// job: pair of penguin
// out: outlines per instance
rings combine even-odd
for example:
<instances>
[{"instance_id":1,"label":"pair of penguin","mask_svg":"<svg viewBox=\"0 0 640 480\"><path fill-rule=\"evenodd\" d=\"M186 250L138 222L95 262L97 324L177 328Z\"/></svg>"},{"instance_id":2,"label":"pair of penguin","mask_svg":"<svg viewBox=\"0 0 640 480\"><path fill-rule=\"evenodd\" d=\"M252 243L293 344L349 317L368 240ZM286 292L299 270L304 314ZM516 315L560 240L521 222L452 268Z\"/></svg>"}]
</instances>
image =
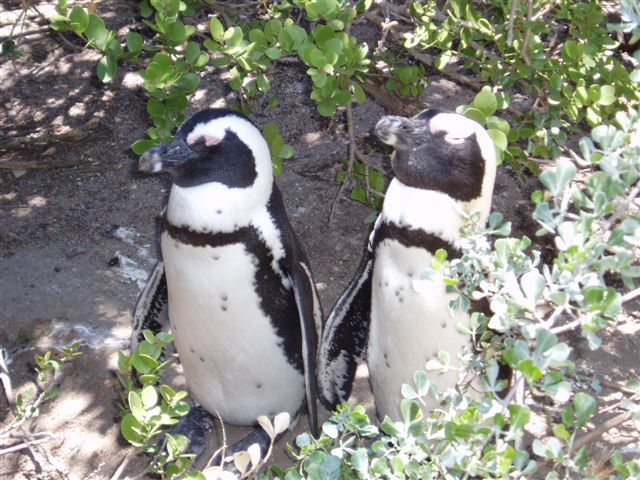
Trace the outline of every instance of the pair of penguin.
<instances>
[{"instance_id":1,"label":"pair of penguin","mask_svg":"<svg viewBox=\"0 0 640 480\"><path fill-rule=\"evenodd\" d=\"M366 359L378 416L400 419L401 386L439 350L449 351L454 368L462 351L471 349L471 338L458 332L458 323L468 321L468 314L450 315L445 285L420 278L438 248L446 249L452 257L460 252L460 228L469 212L479 210L484 221L489 213L496 168L494 145L486 131L476 122L458 114L428 109L411 118L385 116L376 124L375 133L381 141L393 147L392 165L395 175L388 188L383 207L371 233L358 270L323 325L322 313L308 261L289 223L279 189L274 182L269 147L255 125L242 114L226 109L207 109L192 116L181 127L171 143L151 149L140 158L139 169L147 173L169 173L173 182L164 219L161 243L163 262L159 263L134 315L134 339L155 320L162 304L166 302L174 341L191 395L201 408L229 423L242 426L254 425L257 417L286 411L295 418L306 402L311 432L318 434L316 397L330 410L349 397L357 365ZM456 371L432 379L441 388L453 387L458 380Z\"/></svg>"}]
</instances>

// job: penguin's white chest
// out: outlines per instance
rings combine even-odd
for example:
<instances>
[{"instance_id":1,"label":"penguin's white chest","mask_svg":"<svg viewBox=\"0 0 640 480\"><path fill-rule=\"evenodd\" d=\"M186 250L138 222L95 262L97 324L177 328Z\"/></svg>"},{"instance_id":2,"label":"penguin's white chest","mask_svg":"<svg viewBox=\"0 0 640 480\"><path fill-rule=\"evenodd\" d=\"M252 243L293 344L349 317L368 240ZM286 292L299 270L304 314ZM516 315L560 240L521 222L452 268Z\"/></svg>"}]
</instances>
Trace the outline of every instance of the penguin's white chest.
<instances>
[{"instance_id":1,"label":"penguin's white chest","mask_svg":"<svg viewBox=\"0 0 640 480\"><path fill-rule=\"evenodd\" d=\"M422 272L431 267L432 255L426 250L414 247L407 247L394 240L386 239L376 249L372 283L371 325L368 352L368 365L377 411L380 418L388 415L393 419L400 419L401 388L403 383L413 385L413 373L418 370L424 370L426 361L441 351L449 352L453 369L445 373L428 373L430 380L442 390L455 386L458 380L460 363L458 356L462 351L470 349L470 337L458 332L457 324L468 322L468 314L451 315L448 308L449 297L442 282L421 279ZM431 396L431 402L427 401L429 410L437 404Z\"/></svg>"},{"instance_id":2,"label":"penguin's white chest","mask_svg":"<svg viewBox=\"0 0 640 480\"><path fill-rule=\"evenodd\" d=\"M261 300L256 291L256 272L258 260L240 243L217 247L187 245L172 239L166 232L162 234L161 244L169 296L169 316L177 350L191 394L206 410L218 412L225 421L238 425L253 425L259 415L271 415L284 411L294 416L304 400L304 377L287 359L281 347L283 339L277 336L267 312L261 308Z\"/></svg>"}]
</instances>

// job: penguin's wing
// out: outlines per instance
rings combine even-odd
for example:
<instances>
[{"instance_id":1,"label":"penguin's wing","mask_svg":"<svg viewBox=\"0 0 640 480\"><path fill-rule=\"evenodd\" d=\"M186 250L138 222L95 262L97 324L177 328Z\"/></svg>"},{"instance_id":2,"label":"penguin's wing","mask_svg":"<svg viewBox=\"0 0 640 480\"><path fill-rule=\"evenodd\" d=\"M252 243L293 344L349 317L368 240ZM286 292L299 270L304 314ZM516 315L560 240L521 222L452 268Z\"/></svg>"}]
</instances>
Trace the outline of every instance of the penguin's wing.
<instances>
[{"instance_id":1,"label":"penguin's wing","mask_svg":"<svg viewBox=\"0 0 640 480\"><path fill-rule=\"evenodd\" d=\"M318 435L318 424L316 399L318 398L316 372L317 345L322 318L322 312L309 267L304 259L297 259L293 265L289 274L299 315L302 338L302 350L308 414L310 430L314 436Z\"/></svg>"},{"instance_id":2,"label":"penguin's wing","mask_svg":"<svg viewBox=\"0 0 640 480\"><path fill-rule=\"evenodd\" d=\"M168 301L167 287L163 262L159 260L154 267L145 286L138 299L133 316L133 327L130 348L133 350L144 338L143 333L145 329L149 329L154 333L158 332L168 325L168 311L167 307Z\"/></svg>"},{"instance_id":3,"label":"penguin's wing","mask_svg":"<svg viewBox=\"0 0 640 480\"><path fill-rule=\"evenodd\" d=\"M364 361L369 335L371 300L371 281L374 255L371 247L374 231L355 275L351 282L336 303L326 323L320 344L318 360L318 371L319 397L323 405L330 410L334 410L339 403L347 400L350 396L357 366Z\"/></svg>"}]
</instances>

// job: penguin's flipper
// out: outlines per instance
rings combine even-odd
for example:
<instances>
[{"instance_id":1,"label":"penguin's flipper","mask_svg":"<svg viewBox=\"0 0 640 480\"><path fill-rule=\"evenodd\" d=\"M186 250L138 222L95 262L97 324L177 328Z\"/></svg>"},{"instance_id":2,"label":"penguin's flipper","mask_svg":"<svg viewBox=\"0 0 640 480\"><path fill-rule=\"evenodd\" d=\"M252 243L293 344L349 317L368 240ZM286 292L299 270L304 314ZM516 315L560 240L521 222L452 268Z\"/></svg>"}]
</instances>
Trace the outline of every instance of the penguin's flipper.
<instances>
[{"instance_id":1,"label":"penguin's flipper","mask_svg":"<svg viewBox=\"0 0 640 480\"><path fill-rule=\"evenodd\" d=\"M130 349L134 349L144 338L143 333L145 329L149 329L155 333L159 332L168 325L168 294L163 262L159 260L154 267L145 286L138 299L133 316L133 325Z\"/></svg>"},{"instance_id":2,"label":"penguin's flipper","mask_svg":"<svg viewBox=\"0 0 640 480\"><path fill-rule=\"evenodd\" d=\"M327 409L332 410L340 403L347 400L350 396L357 366L364 361L369 336L371 301L371 281L373 266L373 253L370 248L366 248L362 259L355 276L336 303L327 320L319 348L318 367L319 399Z\"/></svg>"},{"instance_id":3,"label":"penguin's flipper","mask_svg":"<svg viewBox=\"0 0 640 480\"><path fill-rule=\"evenodd\" d=\"M299 314L302 337L302 350L309 426L312 434L318 437L318 421L316 400L318 396L316 373L316 365L317 345L321 327L322 317L322 312L310 269L305 261L298 261L289 274L293 287L295 299Z\"/></svg>"}]
</instances>

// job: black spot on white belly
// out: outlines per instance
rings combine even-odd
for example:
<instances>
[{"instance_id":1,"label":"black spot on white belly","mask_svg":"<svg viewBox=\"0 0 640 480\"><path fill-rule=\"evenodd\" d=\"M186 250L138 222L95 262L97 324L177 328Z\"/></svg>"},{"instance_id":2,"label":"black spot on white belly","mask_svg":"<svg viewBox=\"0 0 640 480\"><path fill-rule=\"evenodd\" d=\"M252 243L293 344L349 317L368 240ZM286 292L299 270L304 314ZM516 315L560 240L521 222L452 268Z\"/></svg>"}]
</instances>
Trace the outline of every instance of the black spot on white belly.
<instances>
[{"instance_id":1,"label":"black spot on white belly","mask_svg":"<svg viewBox=\"0 0 640 480\"><path fill-rule=\"evenodd\" d=\"M443 328L446 328L447 324L446 320L445 322L444 320L441 324L442 329Z\"/></svg>"},{"instance_id":2,"label":"black spot on white belly","mask_svg":"<svg viewBox=\"0 0 640 480\"><path fill-rule=\"evenodd\" d=\"M257 383L256 386L257 389L261 389L263 385L261 384L263 383Z\"/></svg>"},{"instance_id":3,"label":"black spot on white belly","mask_svg":"<svg viewBox=\"0 0 640 480\"><path fill-rule=\"evenodd\" d=\"M193 355L195 352L195 351L191 346L190 351Z\"/></svg>"},{"instance_id":4,"label":"black spot on white belly","mask_svg":"<svg viewBox=\"0 0 640 480\"><path fill-rule=\"evenodd\" d=\"M217 209L216 212L216 214L220 215L221 214L224 212L220 209Z\"/></svg>"},{"instance_id":5,"label":"black spot on white belly","mask_svg":"<svg viewBox=\"0 0 640 480\"><path fill-rule=\"evenodd\" d=\"M228 308L226 304L222 304L221 307L220 307L223 312L226 312Z\"/></svg>"},{"instance_id":6,"label":"black spot on white belly","mask_svg":"<svg viewBox=\"0 0 640 480\"><path fill-rule=\"evenodd\" d=\"M228 298L227 294L223 293L222 295L221 293L221 299L224 303L225 302L229 299Z\"/></svg>"},{"instance_id":7,"label":"black spot on white belly","mask_svg":"<svg viewBox=\"0 0 640 480\"><path fill-rule=\"evenodd\" d=\"M199 359L200 361L204 363L205 361L204 357L200 356Z\"/></svg>"},{"instance_id":8,"label":"black spot on white belly","mask_svg":"<svg viewBox=\"0 0 640 480\"><path fill-rule=\"evenodd\" d=\"M211 258L215 261L219 260L219 255L217 254L213 254L212 253Z\"/></svg>"}]
</instances>

